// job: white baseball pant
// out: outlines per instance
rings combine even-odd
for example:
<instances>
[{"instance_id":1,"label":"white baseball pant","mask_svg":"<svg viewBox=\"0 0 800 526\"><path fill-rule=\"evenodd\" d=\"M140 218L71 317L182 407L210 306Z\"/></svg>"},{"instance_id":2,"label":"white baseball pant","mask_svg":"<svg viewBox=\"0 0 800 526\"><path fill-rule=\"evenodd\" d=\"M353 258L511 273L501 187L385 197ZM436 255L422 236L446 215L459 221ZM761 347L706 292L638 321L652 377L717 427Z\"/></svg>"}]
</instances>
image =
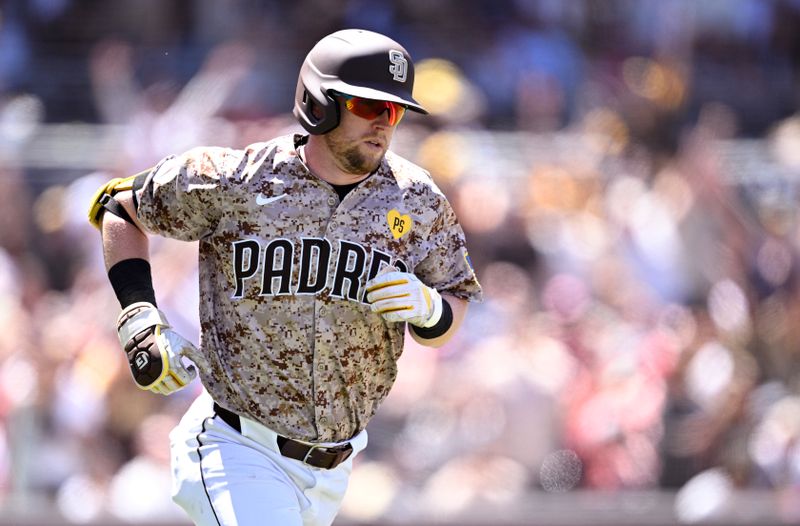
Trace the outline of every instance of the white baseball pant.
<instances>
[{"instance_id":1,"label":"white baseball pant","mask_svg":"<svg viewBox=\"0 0 800 526\"><path fill-rule=\"evenodd\" d=\"M284 456L279 452L274 431L248 418L241 417L242 434L214 415L213 399L204 390L170 434L173 484L172 499L185 510L197 526L246 526L271 524L285 526L328 526L334 520L346 491L355 456L367 446L367 434L364 430L349 441L354 449L350 457L334 469L316 468Z\"/></svg>"}]
</instances>

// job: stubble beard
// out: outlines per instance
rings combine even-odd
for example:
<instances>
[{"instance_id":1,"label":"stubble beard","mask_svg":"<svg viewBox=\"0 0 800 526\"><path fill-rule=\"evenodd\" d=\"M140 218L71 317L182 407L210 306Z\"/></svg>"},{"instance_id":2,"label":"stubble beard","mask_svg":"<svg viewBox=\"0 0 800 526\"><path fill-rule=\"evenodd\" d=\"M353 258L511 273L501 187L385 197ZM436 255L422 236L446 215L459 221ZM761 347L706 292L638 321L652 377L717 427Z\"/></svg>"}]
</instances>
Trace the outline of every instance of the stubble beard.
<instances>
[{"instance_id":1,"label":"stubble beard","mask_svg":"<svg viewBox=\"0 0 800 526\"><path fill-rule=\"evenodd\" d=\"M332 134L326 134L323 136L330 151L338 161L342 169L347 172L356 175L365 175L371 173L376 170L379 166L383 157L383 154L374 158L369 157L363 154L359 148L360 144L349 145L342 141L337 140Z\"/></svg>"}]
</instances>

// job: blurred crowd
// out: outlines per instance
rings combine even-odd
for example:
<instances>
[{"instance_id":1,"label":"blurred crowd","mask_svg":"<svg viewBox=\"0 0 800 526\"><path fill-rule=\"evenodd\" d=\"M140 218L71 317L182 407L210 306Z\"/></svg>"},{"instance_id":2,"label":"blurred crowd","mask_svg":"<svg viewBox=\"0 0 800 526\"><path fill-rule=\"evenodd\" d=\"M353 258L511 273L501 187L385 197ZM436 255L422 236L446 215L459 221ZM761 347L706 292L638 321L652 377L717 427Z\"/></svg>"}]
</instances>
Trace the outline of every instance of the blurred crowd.
<instances>
[{"instance_id":1,"label":"blurred crowd","mask_svg":"<svg viewBox=\"0 0 800 526\"><path fill-rule=\"evenodd\" d=\"M25 509L42 496L71 520L84 522L110 515L131 522L182 518L170 501L168 432L200 389L199 383L167 399L136 390L114 333L118 305L105 275L98 233L84 220L88 199L103 181L149 168L164 156L198 145L240 146L299 130L290 113L299 64L316 39L340 27L361 27L384 32L405 44L417 63L416 96L432 116L407 115L396 136L394 149L428 169L456 208L487 300L472 307L460 335L439 351L407 344L394 390L369 427L371 445L357 464L343 515L358 519L456 513L483 504L512 504L534 491L669 489L677 492L683 520L692 521L724 513L733 489L773 489L779 518L800 522L800 228L796 204L800 171L800 1L727 1L339 0L333 1L159 0L138 1L8 0L0 6L0 336L0 502ZM196 245L153 238L151 248L158 304L181 334L197 335ZM44 130L75 122L103 126L103 141L76 141L87 164L59 170L27 167L25 152Z\"/></svg>"}]
</instances>

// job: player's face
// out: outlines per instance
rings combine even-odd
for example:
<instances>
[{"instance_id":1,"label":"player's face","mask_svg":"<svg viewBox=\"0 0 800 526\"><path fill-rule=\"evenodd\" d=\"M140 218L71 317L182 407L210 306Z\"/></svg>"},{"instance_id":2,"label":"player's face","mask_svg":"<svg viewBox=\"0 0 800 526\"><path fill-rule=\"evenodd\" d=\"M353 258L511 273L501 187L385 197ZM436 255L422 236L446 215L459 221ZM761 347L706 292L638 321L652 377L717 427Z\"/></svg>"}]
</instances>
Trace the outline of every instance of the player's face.
<instances>
[{"instance_id":1,"label":"player's face","mask_svg":"<svg viewBox=\"0 0 800 526\"><path fill-rule=\"evenodd\" d=\"M337 127L322 136L338 167L344 171L356 175L366 175L377 169L390 144L396 124L390 124L389 110L383 112L373 119L364 118L354 114L346 108L342 98L336 97L340 110L340 122Z\"/></svg>"}]
</instances>

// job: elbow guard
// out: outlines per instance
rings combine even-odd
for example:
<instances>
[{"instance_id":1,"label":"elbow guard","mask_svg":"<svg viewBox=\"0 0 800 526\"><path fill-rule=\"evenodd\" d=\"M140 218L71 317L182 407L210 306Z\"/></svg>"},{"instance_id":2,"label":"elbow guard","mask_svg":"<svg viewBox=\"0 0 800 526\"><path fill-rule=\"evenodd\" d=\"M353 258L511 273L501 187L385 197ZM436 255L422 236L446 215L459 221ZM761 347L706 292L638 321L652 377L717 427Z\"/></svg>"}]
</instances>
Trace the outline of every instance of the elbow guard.
<instances>
[{"instance_id":1,"label":"elbow guard","mask_svg":"<svg viewBox=\"0 0 800 526\"><path fill-rule=\"evenodd\" d=\"M130 177L124 178L115 178L104 184L96 191L91 200L88 212L88 222L100 230L103 212L108 211L134 225L135 223L125 209L114 197L119 192L130 190L134 190L134 203L136 203L135 191L142 187L149 170Z\"/></svg>"}]
</instances>

